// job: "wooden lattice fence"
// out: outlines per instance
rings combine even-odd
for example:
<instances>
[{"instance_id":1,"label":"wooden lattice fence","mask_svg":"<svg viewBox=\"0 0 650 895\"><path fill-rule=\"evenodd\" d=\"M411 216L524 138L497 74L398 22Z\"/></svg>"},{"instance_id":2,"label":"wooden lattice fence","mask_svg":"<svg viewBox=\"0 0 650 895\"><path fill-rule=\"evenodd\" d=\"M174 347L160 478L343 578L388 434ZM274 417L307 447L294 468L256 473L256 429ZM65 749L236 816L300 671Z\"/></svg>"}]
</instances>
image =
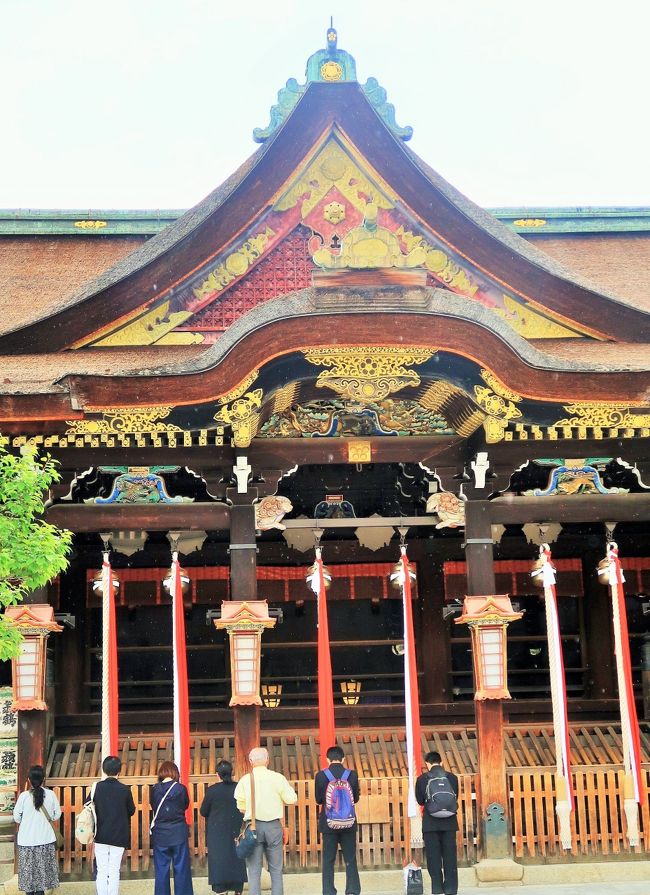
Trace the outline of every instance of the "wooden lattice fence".
<instances>
[{"instance_id":1,"label":"wooden lattice fence","mask_svg":"<svg viewBox=\"0 0 650 895\"><path fill-rule=\"evenodd\" d=\"M641 846L631 850L626 842L623 812L620 731L609 725L572 727L571 735L576 801L572 822L574 833L573 856L623 855L650 850L650 816L647 796L641 810ZM409 851L409 831L405 808L407 782L403 731L370 731L355 731L338 738L361 779L359 847L360 866L367 868L399 866ZM555 805L552 733L546 728L511 727L506 731L505 746L509 770L511 826L514 858L533 861L559 859L566 854L560 845ZM319 766L316 738L300 733L266 738L274 768L285 773L298 793L298 803L287 810L289 841L286 852L286 865L294 870L319 868L321 852L313 793L313 777ZM62 852L62 873L75 876L86 874L87 851L74 840L74 822L90 783L99 773L100 750L98 741L54 742L48 761L48 784L58 793L63 809L62 829L65 842ZM125 770L123 780L131 785L137 809L131 824L131 845L125 863L125 872L135 875L152 872L149 835L150 789L158 763L171 756L171 739L167 736L125 739L120 750ZM453 728L424 731L422 747L440 750L446 764L459 775L460 793L458 855L460 864L469 865L477 860L476 782L477 776L475 732L471 729ZM205 735L194 738L191 785L194 811L193 860L198 873L206 864L205 823L198 810L206 789L215 780L214 771L219 757L232 757L232 738ZM648 731L645 725L642 734L644 768L648 768Z\"/></svg>"}]
</instances>

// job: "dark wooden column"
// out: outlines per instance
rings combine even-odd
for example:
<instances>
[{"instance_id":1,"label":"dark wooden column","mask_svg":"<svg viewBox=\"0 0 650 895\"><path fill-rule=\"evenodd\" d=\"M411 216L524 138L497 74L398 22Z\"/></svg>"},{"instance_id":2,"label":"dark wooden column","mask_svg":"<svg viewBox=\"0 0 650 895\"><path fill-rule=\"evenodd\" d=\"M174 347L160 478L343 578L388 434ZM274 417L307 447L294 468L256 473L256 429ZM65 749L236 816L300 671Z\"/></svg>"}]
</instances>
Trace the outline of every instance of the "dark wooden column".
<instances>
[{"instance_id":1,"label":"dark wooden column","mask_svg":"<svg viewBox=\"0 0 650 895\"><path fill-rule=\"evenodd\" d=\"M61 577L61 610L69 613L75 617L75 629L66 628L61 636L56 637L55 653L56 709L57 716L73 716L89 710L89 691L83 684L90 678L86 676L86 650L88 645L86 638L86 571L82 564L78 562Z\"/></svg>"},{"instance_id":2,"label":"dark wooden column","mask_svg":"<svg viewBox=\"0 0 650 895\"><path fill-rule=\"evenodd\" d=\"M48 745L47 738L48 714L52 706L46 711L37 710L17 711L17 783L18 793L23 790L29 769L32 765L39 764L45 766L46 762ZM27 604L43 604L48 602L47 588L43 587L30 593L22 601Z\"/></svg>"},{"instance_id":3,"label":"dark wooden column","mask_svg":"<svg viewBox=\"0 0 650 895\"><path fill-rule=\"evenodd\" d=\"M256 537L254 501L257 497L258 490L249 488L246 493L239 493L234 487L227 491L228 498L232 503L230 513L230 598L236 600L255 600L257 596L256 563ZM260 744L260 706L234 706L233 709L234 717L235 759L235 773L237 778L248 771L247 757L251 749Z\"/></svg>"},{"instance_id":4,"label":"dark wooden column","mask_svg":"<svg viewBox=\"0 0 650 895\"><path fill-rule=\"evenodd\" d=\"M478 815L480 819L479 836L483 858L505 858L511 856L509 813L509 796L505 761L503 700L490 699L475 701L478 749ZM486 595L495 593L495 578L493 564L493 544L491 530L490 505L487 500L471 500L466 503L465 543L467 570L467 595Z\"/></svg>"},{"instance_id":5,"label":"dark wooden column","mask_svg":"<svg viewBox=\"0 0 650 895\"><path fill-rule=\"evenodd\" d=\"M582 554L582 570L584 590L584 617L586 654L583 658L583 663L588 669L586 683L586 695L592 699L617 698L616 674L610 597L608 588L600 584L597 577L597 566L604 554L604 547L597 550L588 550Z\"/></svg>"},{"instance_id":6,"label":"dark wooden column","mask_svg":"<svg viewBox=\"0 0 650 895\"><path fill-rule=\"evenodd\" d=\"M410 551L418 566L418 589L420 609L420 636L417 643L418 665L424 676L420 680L420 698L423 703L442 703L450 701L449 675L450 665L450 647L447 626L442 614L444 603L443 595L444 583L441 566L428 548L433 542L422 543L415 542L416 549Z\"/></svg>"}]
</instances>

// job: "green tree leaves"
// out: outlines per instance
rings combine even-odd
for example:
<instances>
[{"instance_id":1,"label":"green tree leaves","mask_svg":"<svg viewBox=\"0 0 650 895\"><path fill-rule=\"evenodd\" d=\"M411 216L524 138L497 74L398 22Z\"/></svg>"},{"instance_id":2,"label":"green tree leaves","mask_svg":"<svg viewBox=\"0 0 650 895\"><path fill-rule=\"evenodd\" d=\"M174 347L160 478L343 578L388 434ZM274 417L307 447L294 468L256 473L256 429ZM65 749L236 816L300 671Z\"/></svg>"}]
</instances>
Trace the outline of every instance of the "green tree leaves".
<instances>
[{"instance_id":1,"label":"green tree leaves","mask_svg":"<svg viewBox=\"0 0 650 895\"><path fill-rule=\"evenodd\" d=\"M39 458L34 449L27 446L19 456L10 453L0 446L0 609L21 602L27 593L44 585L68 566L67 558L72 538L72 532L59 529L43 520L44 502L48 487L60 478L55 462L49 455ZM19 632L2 618L0 622L0 661L17 656L21 638Z\"/></svg>"}]
</instances>

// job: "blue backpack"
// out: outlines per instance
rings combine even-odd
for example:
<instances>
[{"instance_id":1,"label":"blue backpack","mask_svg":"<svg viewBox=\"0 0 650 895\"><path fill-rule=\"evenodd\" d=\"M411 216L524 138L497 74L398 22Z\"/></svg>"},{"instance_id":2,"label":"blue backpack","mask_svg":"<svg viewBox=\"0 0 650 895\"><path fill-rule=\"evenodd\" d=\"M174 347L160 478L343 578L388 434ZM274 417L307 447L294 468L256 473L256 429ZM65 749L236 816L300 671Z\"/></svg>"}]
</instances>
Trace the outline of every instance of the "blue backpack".
<instances>
[{"instance_id":1,"label":"blue backpack","mask_svg":"<svg viewBox=\"0 0 650 895\"><path fill-rule=\"evenodd\" d=\"M356 820L353 792L348 781L350 770L346 769L340 778L336 778L328 768L323 770L328 782L325 795L324 808L327 826L333 830L343 830L352 828Z\"/></svg>"}]
</instances>

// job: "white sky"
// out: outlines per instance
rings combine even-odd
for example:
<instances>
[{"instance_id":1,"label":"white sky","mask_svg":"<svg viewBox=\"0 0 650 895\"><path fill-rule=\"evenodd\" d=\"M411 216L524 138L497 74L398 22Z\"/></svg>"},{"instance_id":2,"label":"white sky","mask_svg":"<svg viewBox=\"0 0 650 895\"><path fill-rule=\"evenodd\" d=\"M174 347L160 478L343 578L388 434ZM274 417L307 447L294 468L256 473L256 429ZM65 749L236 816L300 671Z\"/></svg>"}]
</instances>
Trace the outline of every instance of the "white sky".
<instances>
[{"instance_id":1,"label":"white sky","mask_svg":"<svg viewBox=\"0 0 650 895\"><path fill-rule=\"evenodd\" d=\"M306 57L323 45L330 13L339 32L339 46L355 56L360 81L375 75L396 107L398 124L414 126L413 149L454 185L481 205L650 205L648 84L650 67L650 2L646 0L353 0L266 0L0 0L0 208L186 208L223 181L256 147L250 134L255 126L265 126L278 89L292 76L303 82Z\"/></svg>"}]
</instances>

